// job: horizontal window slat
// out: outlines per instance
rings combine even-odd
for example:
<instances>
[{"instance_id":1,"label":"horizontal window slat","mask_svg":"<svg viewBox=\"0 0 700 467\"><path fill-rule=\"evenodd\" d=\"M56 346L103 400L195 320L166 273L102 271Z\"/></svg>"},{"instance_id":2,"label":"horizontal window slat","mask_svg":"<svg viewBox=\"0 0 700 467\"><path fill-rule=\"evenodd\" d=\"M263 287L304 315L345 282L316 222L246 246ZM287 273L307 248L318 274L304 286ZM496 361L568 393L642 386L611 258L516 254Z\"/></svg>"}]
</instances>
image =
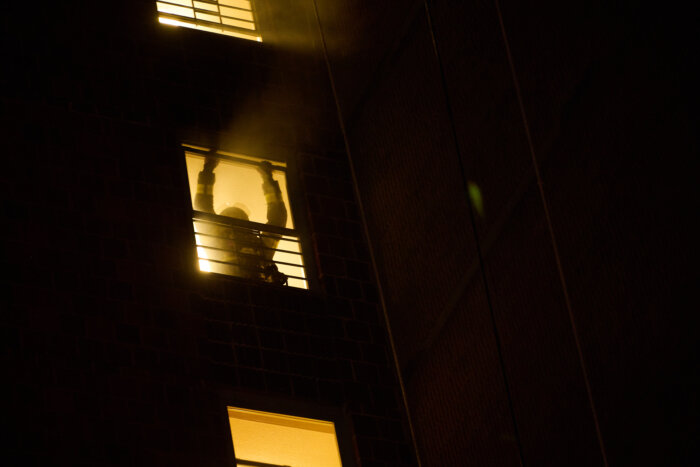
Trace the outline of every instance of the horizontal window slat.
<instances>
[{"instance_id":1,"label":"horizontal window slat","mask_svg":"<svg viewBox=\"0 0 700 467\"><path fill-rule=\"evenodd\" d=\"M246 229L255 229L260 231L283 235L294 238L298 238L297 234L294 230L276 226L233 218L225 216L221 216L200 211L195 210L193 213L193 221L201 221ZM283 240L292 240L284 238Z\"/></svg>"},{"instance_id":2,"label":"horizontal window slat","mask_svg":"<svg viewBox=\"0 0 700 467\"><path fill-rule=\"evenodd\" d=\"M251 30L255 30L255 24L251 22L244 21L226 17L222 16L222 20L223 24L229 25L237 27Z\"/></svg>"},{"instance_id":3,"label":"horizontal window slat","mask_svg":"<svg viewBox=\"0 0 700 467\"><path fill-rule=\"evenodd\" d=\"M253 15L251 11L249 11L221 6L220 8L220 12L222 16L226 16L228 17L240 19L248 21L254 21Z\"/></svg>"},{"instance_id":4,"label":"horizontal window slat","mask_svg":"<svg viewBox=\"0 0 700 467\"><path fill-rule=\"evenodd\" d=\"M229 6L237 8L239 8L247 10L252 10L251 6L251 2L246 0L219 0L218 3L223 6Z\"/></svg>"},{"instance_id":5,"label":"horizontal window slat","mask_svg":"<svg viewBox=\"0 0 700 467\"><path fill-rule=\"evenodd\" d=\"M220 17L221 16L208 13L205 13L197 11L196 13L195 11L196 18L201 20L208 21L215 23L219 23L220 21Z\"/></svg>"},{"instance_id":6,"label":"horizontal window slat","mask_svg":"<svg viewBox=\"0 0 700 467\"><path fill-rule=\"evenodd\" d=\"M192 7L192 0L163 0L162 3L176 4L179 5L187 7Z\"/></svg>"},{"instance_id":7,"label":"horizontal window slat","mask_svg":"<svg viewBox=\"0 0 700 467\"><path fill-rule=\"evenodd\" d=\"M209 30L216 33L255 41L262 42L262 38L256 33L244 29L240 29L230 25L225 25L218 23L213 23L192 18L192 19L186 17L164 13L159 16L159 22L165 24L205 30Z\"/></svg>"},{"instance_id":8,"label":"horizontal window slat","mask_svg":"<svg viewBox=\"0 0 700 467\"><path fill-rule=\"evenodd\" d=\"M217 4L216 3L212 3L199 1L194 1L194 7L197 9L209 11L214 12L218 12L219 8Z\"/></svg>"},{"instance_id":9,"label":"horizontal window slat","mask_svg":"<svg viewBox=\"0 0 700 467\"><path fill-rule=\"evenodd\" d=\"M157 2L157 7L158 11L164 13L168 13L179 16L185 17L194 18L194 10L191 8L187 8L180 6L165 3L161 2Z\"/></svg>"}]
</instances>

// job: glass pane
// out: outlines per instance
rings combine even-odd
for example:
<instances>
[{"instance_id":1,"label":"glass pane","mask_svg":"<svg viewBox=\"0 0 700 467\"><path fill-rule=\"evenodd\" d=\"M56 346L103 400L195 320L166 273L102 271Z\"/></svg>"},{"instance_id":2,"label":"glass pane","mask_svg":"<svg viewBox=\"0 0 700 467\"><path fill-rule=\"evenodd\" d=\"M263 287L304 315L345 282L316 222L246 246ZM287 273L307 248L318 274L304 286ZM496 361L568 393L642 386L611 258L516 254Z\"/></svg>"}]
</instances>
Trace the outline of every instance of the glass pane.
<instances>
[{"instance_id":1,"label":"glass pane","mask_svg":"<svg viewBox=\"0 0 700 467\"><path fill-rule=\"evenodd\" d=\"M259 159L247 157L250 162L233 162L222 159L215 170L216 180L213 193L215 213L219 214L225 209L232 206L240 207L247 212L250 221L267 224L267 206L262 187L262 179L256 168ZM197 178L204 165L204 157L197 154L185 153L193 208L197 186ZM285 172L280 170L273 170L273 177L279 184L283 199L288 212L286 227L293 230L294 226L290 211Z\"/></svg>"},{"instance_id":2,"label":"glass pane","mask_svg":"<svg viewBox=\"0 0 700 467\"><path fill-rule=\"evenodd\" d=\"M207 26L199 24L195 27L198 29L206 31L215 33L222 34L222 28Z\"/></svg>"},{"instance_id":3,"label":"glass pane","mask_svg":"<svg viewBox=\"0 0 700 467\"><path fill-rule=\"evenodd\" d=\"M239 9L224 7L223 5L220 10L220 13L225 16L250 21L254 21L253 17L252 12Z\"/></svg>"},{"instance_id":4,"label":"glass pane","mask_svg":"<svg viewBox=\"0 0 700 467\"><path fill-rule=\"evenodd\" d=\"M235 19L233 19L222 16L222 22L225 24L237 27L246 29L255 30L255 26L254 23L249 22Z\"/></svg>"},{"instance_id":5,"label":"glass pane","mask_svg":"<svg viewBox=\"0 0 700 467\"><path fill-rule=\"evenodd\" d=\"M202 2L200 1L194 1L194 7L198 9L210 11L214 12L218 12L218 6L215 4Z\"/></svg>"},{"instance_id":6,"label":"glass pane","mask_svg":"<svg viewBox=\"0 0 700 467\"><path fill-rule=\"evenodd\" d=\"M232 407L228 407L229 419L235 455L238 460L261 463L265 463L283 466L325 467L342 467L334 425L332 422Z\"/></svg>"},{"instance_id":7,"label":"glass pane","mask_svg":"<svg viewBox=\"0 0 700 467\"><path fill-rule=\"evenodd\" d=\"M159 12L168 13L180 16L194 18L194 12L192 8L187 8L179 6L164 3L160 2L157 2L157 8Z\"/></svg>"},{"instance_id":8,"label":"glass pane","mask_svg":"<svg viewBox=\"0 0 700 467\"><path fill-rule=\"evenodd\" d=\"M191 7L192 5L192 0L164 0L164 3L168 3L181 5L182 6Z\"/></svg>"},{"instance_id":9,"label":"glass pane","mask_svg":"<svg viewBox=\"0 0 700 467\"><path fill-rule=\"evenodd\" d=\"M201 20L208 21L216 23L219 23L220 21L219 15L215 15L207 13L197 12L196 13L196 18Z\"/></svg>"},{"instance_id":10,"label":"glass pane","mask_svg":"<svg viewBox=\"0 0 700 467\"><path fill-rule=\"evenodd\" d=\"M201 271L212 272L277 284L284 284L299 288L308 288L299 238L294 235L280 235L266 229L268 205L264 195L262 175L257 171L263 159L226 153L227 159L220 159L214 171L215 178L213 187L201 187L211 193L213 200L197 199L197 183L206 156L186 151L186 163L193 207L214 216L206 220L194 220L194 227L199 267ZM286 228L293 230L293 221L290 213L284 164L268 161L273 164L272 177L279 184L282 200L287 211ZM244 223L230 221L222 212L231 207L238 208L246 213L248 220L257 224L248 224L243 216ZM270 229L276 228L272 222Z\"/></svg>"},{"instance_id":11,"label":"glass pane","mask_svg":"<svg viewBox=\"0 0 700 467\"><path fill-rule=\"evenodd\" d=\"M251 5L249 1L245 0L219 0L218 4L222 5L234 7L249 10L251 10Z\"/></svg>"}]
</instances>

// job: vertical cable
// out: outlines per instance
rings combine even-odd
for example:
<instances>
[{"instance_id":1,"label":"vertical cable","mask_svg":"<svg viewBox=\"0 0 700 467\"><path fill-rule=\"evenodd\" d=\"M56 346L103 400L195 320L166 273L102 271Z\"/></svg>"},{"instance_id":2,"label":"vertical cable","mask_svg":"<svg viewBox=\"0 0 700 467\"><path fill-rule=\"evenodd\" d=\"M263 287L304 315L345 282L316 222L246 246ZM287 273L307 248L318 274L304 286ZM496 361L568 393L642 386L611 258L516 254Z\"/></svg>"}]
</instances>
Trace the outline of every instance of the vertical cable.
<instances>
[{"instance_id":1,"label":"vertical cable","mask_svg":"<svg viewBox=\"0 0 700 467\"><path fill-rule=\"evenodd\" d=\"M403 379L399 363L387 310L384 293L380 278L373 246L371 242L364 208L360 194L357 178L344 120L328 55L326 40L321 25L316 0L312 0L317 25L321 41L324 58L333 95L338 119L348 159L356 198L370 257L372 268L376 283L381 307L383 313L393 359L399 383L402 399L418 467L422 465L408 403Z\"/></svg>"},{"instance_id":2,"label":"vertical cable","mask_svg":"<svg viewBox=\"0 0 700 467\"><path fill-rule=\"evenodd\" d=\"M445 103L449 119L457 161L460 171L460 176L467 201L469 216L475 241L476 250L491 322L492 330L496 344L497 355L508 403L519 460L521 467L525 465L521 440L513 404L510 386L506 371L502 348L502 341L499 333L487 280L484 261L478 234L472 201L469 192L468 182L461 154L461 150L453 112L445 73L434 30L433 22L428 0L424 0L424 5L434 52L438 66Z\"/></svg>"},{"instance_id":3,"label":"vertical cable","mask_svg":"<svg viewBox=\"0 0 700 467\"><path fill-rule=\"evenodd\" d=\"M497 12L500 27L519 104L521 116L525 130L530 153L538 185L539 192L545 215L559 277L563 291L565 301L583 376L590 409L592 413L598 441L604 465L609 466L606 451L589 380L588 373L584 359L571 302L554 231L540 173L530 129L524 106L522 95L510 48L509 41L505 29L499 0L494 0Z\"/></svg>"}]
</instances>

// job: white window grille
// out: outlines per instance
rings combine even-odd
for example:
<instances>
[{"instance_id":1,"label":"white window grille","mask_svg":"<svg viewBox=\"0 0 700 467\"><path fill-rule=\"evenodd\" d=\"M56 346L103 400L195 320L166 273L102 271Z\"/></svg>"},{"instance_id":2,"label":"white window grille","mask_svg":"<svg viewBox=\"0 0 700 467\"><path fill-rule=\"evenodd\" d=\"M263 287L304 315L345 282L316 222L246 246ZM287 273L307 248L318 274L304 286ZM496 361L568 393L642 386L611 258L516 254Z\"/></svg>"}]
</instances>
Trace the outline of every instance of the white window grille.
<instances>
[{"instance_id":1,"label":"white window grille","mask_svg":"<svg viewBox=\"0 0 700 467\"><path fill-rule=\"evenodd\" d=\"M301 248L301 239L294 227L287 188L286 163L188 145L184 145L193 208L193 223L200 271L215 273L306 289L308 285ZM262 162L269 163L274 182L279 188L279 194L264 193L259 168ZM198 185L199 175L203 171L206 158L216 158L215 181L209 186ZM202 190L211 197L210 205L202 205L202 197L197 202L198 190ZM237 219L226 213L232 210L240 209L246 213ZM275 202L279 212L280 202L284 204L283 213L271 211L270 201ZM283 222L273 219L287 216Z\"/></svg>"},{"instance_id":2,"label":"white window grille","mask_svg":"<svg viewBox=\"0 0 700 467\"><path fill-rule=\"evenodd\" d=\"M156 2L159 22L167 25L191 28L261 42L262 38L256 20L256 15L252 1L246 0L165 0Z\"/></svg>"}]
</instances>

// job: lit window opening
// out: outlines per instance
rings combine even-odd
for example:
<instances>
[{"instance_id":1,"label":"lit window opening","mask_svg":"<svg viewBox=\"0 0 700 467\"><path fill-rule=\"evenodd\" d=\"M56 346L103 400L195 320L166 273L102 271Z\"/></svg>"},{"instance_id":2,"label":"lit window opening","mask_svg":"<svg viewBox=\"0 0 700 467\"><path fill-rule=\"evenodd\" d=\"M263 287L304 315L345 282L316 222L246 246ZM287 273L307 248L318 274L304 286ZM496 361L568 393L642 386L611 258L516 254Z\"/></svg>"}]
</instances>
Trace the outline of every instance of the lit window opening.
<instances>
[{"instance_id":1,"label":"lit window opening","mask_svg":"<svg viewBox=\"0 0 700 467\"><path fill-rule=\"evenodd\" d=\"M257 25L256 16L252 1L241 0L164 0L157 1L158 19L161 24L197 29L259 42L263 42Z\"/></svg>"},{"instance_id":2,"label":"lit window opening","mask_svg":"<svg viewBox=\"0 0 700 467\"><path fill-rule=\"evenodd\" d=\"M301 247L301 238L295 229L289 206L285 163L189 145L184 145L193 210L193 222L199 269L204 272L210 272L292 287L308 289Z\"/></svg>"},{"instance_id":3,"label":"lit window opening","mask_svg":"<svg viewBox=\"0 0 700 467\"><path fill-rule=\"evenodd\" d=\"M342 467L334 422L233 407L228 407L229 421L237 466L287 467Z\"/></svg>"}]
</instances>

